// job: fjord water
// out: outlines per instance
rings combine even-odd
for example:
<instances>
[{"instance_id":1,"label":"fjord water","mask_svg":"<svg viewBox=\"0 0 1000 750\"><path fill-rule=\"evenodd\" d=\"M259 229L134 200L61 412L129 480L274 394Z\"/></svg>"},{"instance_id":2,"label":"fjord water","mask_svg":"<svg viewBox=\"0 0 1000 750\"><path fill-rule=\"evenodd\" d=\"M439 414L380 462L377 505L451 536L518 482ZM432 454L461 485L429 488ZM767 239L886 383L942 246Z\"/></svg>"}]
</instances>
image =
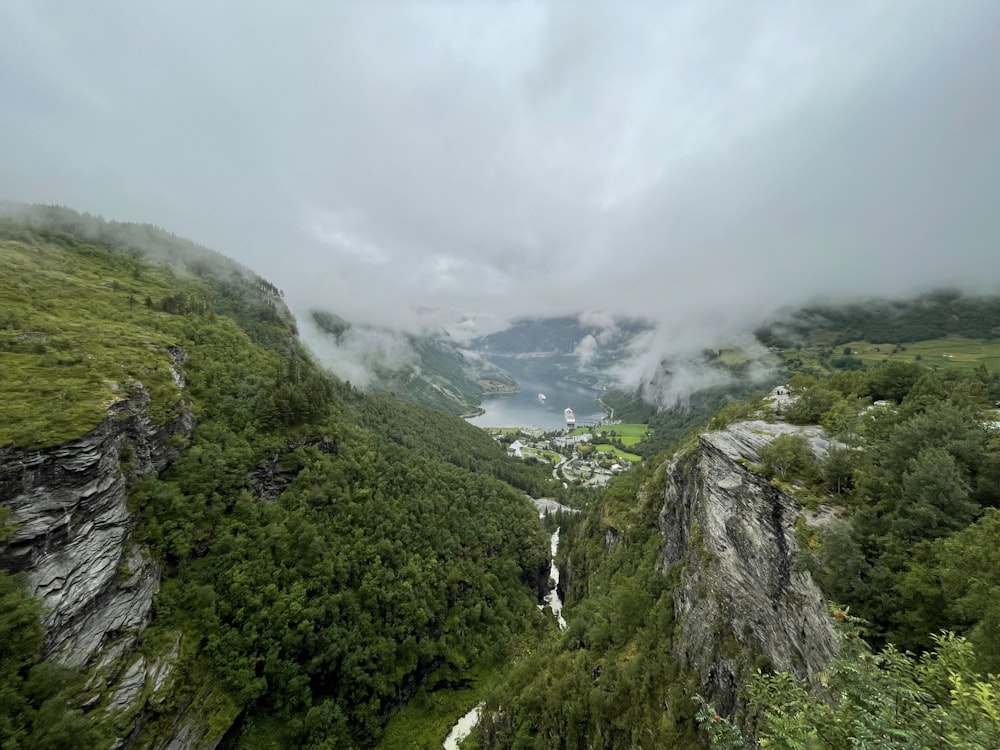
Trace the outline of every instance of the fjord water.
<instances>
[{"instance_id":1,"label":"fjord water","mask_svg":"<svg viewBox=\"0 0 1000 750\"><path fill-rule=\"evenodd\" d=\"M564 409L572 408L580 426L605 418L605 414L597 402L602 391L569 381L557 375L537 361L527 362L513 358L497 358L497 362L514 377L521 389L516 395L485 397L482 403L484 414L468 419L473 424L483 427L536 427L548 430L565 428ZM538 397L539 393L545 394L546 398L543 402Z\"/></svg>"}]
</instances>

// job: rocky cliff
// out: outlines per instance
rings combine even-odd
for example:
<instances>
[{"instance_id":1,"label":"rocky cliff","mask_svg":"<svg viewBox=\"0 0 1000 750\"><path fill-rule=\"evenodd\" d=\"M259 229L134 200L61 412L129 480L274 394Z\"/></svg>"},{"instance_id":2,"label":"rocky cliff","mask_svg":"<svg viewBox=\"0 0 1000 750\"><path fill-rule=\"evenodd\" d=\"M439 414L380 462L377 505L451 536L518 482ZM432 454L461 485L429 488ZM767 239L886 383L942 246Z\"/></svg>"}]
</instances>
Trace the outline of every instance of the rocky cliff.
<instances>
[{"instance_id":1,"label":"rocky cliff","mask_svg":"<svg viewBox=\"0 0 1000 750\"><path fill-rule=\"evenodd\" d=\"M110 406L107 417L92 431L73 441L44 450L26 451L11 447L0 450L0 504L9 509L14 532L0 547L0 567L25 574L32 592L44 601L45 658L85 670L89 678L81 704L85 710L102 710L124 732L115 748L136 747L144 706L162 701L179 651L180 638L158 658L140 655L135 648L151 616L152 601L160 586L160 567L128 538L136 520L127 503L127 486L130 478L163 471L174 455L177 439L189 437L195 425L191 410L179 403L170 422L156 426L149 417L150 394L140 382L126 384L127 397ZM187 749L203 739L203 728L178 714L176 736L165 739L161 746ZM170 352L175 364L183 360L176 350ZM175 381L180 389L184 383L178 374Z\"/></svg>"},{"instance_id":2,"label":"rocky cliff","mask_svg":"<svg viewBox=\"0 0 1000 750\"><path fill-rule=\"evenodd\" d=\"M824 455L829 443L820 428L743 421L720 431L700 434L696 446L679 454L667 468L664 503L658 521L664 540L662 569L681 576L673 594L678 626L675 654L682 664L699 674L705 695L725 714L734 716L742 707L738 691L755 669L770 667L804 677L814 675L835 653L834 629L823 595L808 573L795 568L794 561L798 548L795 525L800 513L799 504L745 464L760 462L759 450L781 432L804 432L817 455Z\"/></svg>"}]
</instances>

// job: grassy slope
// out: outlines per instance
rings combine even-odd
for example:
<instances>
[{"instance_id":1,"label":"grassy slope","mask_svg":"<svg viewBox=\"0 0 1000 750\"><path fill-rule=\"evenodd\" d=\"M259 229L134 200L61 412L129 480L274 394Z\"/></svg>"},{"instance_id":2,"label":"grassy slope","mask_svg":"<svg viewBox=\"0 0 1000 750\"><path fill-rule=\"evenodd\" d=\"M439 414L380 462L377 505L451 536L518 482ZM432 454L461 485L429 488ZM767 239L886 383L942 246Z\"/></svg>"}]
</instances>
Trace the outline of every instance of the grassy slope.
<instances>
[{"instance_id":1,"label":"grassy slope","mask_svg":"<svg viewBox=\"0 0 1000 750\"><path fill-rule=\"evenodd\" d=\"M950 336L905 344L905 350L893 351L895 345L855 341L846 344L852 349L852 356L858 357L868 365L872 366L884 361L921 361L925 365L932 367L973 369L981 364L992 370L1000 370L1000 341L980 340L957 336Z\"/></svg>"},{"instance_id":2,"label":"grassy slope","mask_svg":"<svg viewBox=\"0 0 1000 750\"><path fill-rule=\"evenodd\" d=\"M643 459L639 455L627 452L609 444L603 443L595 443L594 446L595 451L600 452L612 452L618 457L631 462L639 462Z\"/></svg>"},{"instance_id":3,"label":"grassy slope","mask_svg":"<svg viewBox=\"0 0 1000 750\"><path fill-rule=\"evenodd\" d=\"M191 358L182 368L189 379L184 395L199 411L200 433L209 426L220 441L209 451L195 441L198 456L185 463L185 482L205 486L205 494L229 504L240 499L223 479L231 474L238 488L247 470L297 434L253 430L269 385L284 367L277 354L288 347L290 331L265 320L252 327L262 340L279 340L278 352L255 346L231 319L212 313L213 280L155 265L129 253L99 248L67 236L30 230L0 234L0 263L6 272L0 280L0 376L4 398L0 400L0 446L42 447L62 443L92 429L105 418L107 405L125 396L124 382L140 379L151 392L154 419L167 419L180 398L169 367L168 345L182 344ZM477 478L490 474L525 491L548 493L549 471L509 460L485 432L450 417L386 398L367 398L338 387L346 401L339 404L344 416L373 438L374 451L341 445L345 458L354 452L361 483L377 484L363 472L385 473L376 467L427 455L422 470L433 477L468 478L485 500L504 505L508 496ZM209 533L206 512L214 525L237 523L221 513L218 502L203 511L203 498L184 489L183 494L163 494L164 502L172 505L146 531L151 545L170 546L179 571L204 563L214 554L207 536L196 560L188 560L185 550ZM477 498L477 510L460 518L463 543L472 541L471 525L492 523L492 517ZM192 315L161 312L162 301L180 294L200 308ZM203 682L205 668L194 655L185 667L195 685ZM468 693L439 691L431 701L459 705ZM183 544L160 540L167 523L179 526L173 533ZM534 511L519 506L503 512L506 526L513 511L533 520ZM544 539L533 540L527 528L517 538L538 543L539 561L544 558ZM422 499L403 490L396 500L406 507ZM349 540L327 546L341 559ZM529 590L523 589L516 596L533 612ZM466 469L465 475L449 473L442 461ZM190 582L189 577L166 582L165 590ZM501 576L516 580L520 571L516 564ZM357 538L379 544L377 536L365 532ZM176 617L185 629L190 609ZM157 487L173 492L174 485L162 481ZM445 482L450 492L459 492L454 482ZM452 496L449 503L457 508L461 497ZM371 489L352 489L352 498ZM477 563L463 573L474 577ZM432 724L443 722L432 710ZM280 737L285 726L277 726L273 732ZM156 622L147 641L158 633Z\"/></svg>"},{"instance_id":4,"label":"grassy slope","mask_svg":"<svg viewBox=\"0 0 1000 750\"><path fill-rule=\"evenodd\" d=\"M891 361L918 362L933 369L958 369L968 371L983 366L992 371L1000 370L1000 340L975 339L961 336L945 336L914 341L904 344L898 344L860 340L853 340L832 348L822 345L817 345L783 349L780 354L793 369L836 370L837 359L845 357L844 352L849 348L852 356L869 368Z\"/></svg>"},{"instance_id":5,"label":"grassy slope","mask_svg":"<svg viewBox=\"0 0 1000 750\"><path fill-rule=\"evenodd\" d=\"M180 396L171 374L167 347L178 342L183 319L145 307L146 296L157 301L169 294L175 281L165 267L154 267L141 260L66 240L64 246L0 240L0 264L6 271L0 278L0 363L4 396L0 401L0 444L34 448L59 444L93 429L104 417L108 405L127 396L126 382L141 381L151 393L153 419L164 421Z\"/></svg>"}]
</instances>

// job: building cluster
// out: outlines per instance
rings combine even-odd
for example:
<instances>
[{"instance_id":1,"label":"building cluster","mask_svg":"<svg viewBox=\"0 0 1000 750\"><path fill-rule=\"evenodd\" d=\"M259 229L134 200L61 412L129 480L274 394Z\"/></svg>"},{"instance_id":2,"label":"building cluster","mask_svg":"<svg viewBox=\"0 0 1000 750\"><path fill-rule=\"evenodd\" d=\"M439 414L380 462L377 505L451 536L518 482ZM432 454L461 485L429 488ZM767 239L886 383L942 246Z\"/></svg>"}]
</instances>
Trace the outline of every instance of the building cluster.
<instances>
[{"instance_id":1,"label":"building cluster","mask_svg":"<svg viewBox=\"0 0 1000 750\"><path fill-rule=\"evenodd\" d=\"M572 435L564 434L546 437L542 435L528 436L523 430L518 437L507 445L507 453L512 457L523 459L533 458L553 464L553 476L558 478L560 474L565 482L578 482L585 485L603 485L613 475L627 470L630 465L627 461L621 460L612 452L585 452L578 450L580 444L590 443L594 436L590 433ZM504 441L504 435L499 434L494 437L499 441ZM559 454L559 461L553 461L553 453Z\"/></svg>"}]
</instances>

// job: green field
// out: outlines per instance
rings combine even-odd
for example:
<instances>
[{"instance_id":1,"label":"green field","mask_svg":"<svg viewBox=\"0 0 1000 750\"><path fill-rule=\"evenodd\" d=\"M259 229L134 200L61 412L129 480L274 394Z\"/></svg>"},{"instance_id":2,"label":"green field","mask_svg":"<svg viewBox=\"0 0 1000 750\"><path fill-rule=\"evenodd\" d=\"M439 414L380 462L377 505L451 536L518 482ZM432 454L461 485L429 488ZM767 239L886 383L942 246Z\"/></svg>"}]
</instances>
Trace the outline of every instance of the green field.
<instances>
[{"instance_id":1,"label":"green field","mask_svg":"<svg viewBox=\"0 0 1000 750\"><path fill-rule=\"evenodd\" d=\"M1000 340L974 339L956 336L951 336L897 345L892 343L881 343L858 340L838 345L832 349L832 354L828 354L829 359L842 358L849 347L851 356L861 360L868 367L891 361L918 362L935 369L957 369L970 370L982 365L993 371L1000 371ZM781 355L787 360L800 360L803 367L825 369L820 357L823 346L798 349L785 349Z\"/></svg>"},{"instance_id":2,"label":"green field","mask_svg":"<svg viewBox=\"0 0 1000 750\"><path fill-rule=\"evenodd\" d=\"M879 344L860 341L851 342L845 345L851 347L852 355L861 359L869 366L885 361L899 360L904 361L919 361L928 366L935 367L957 367L963 369L973 369L981 364L992 370L1000 370L1000 341L977 340L960 337L947 337L901 345L900 351L892 352L896 347L892 344Z\"/></svg>"},{"instance_id":3,"label":"green field","mask_svg":"<svg viewBox=\"0 0 1000 750\"><path fill-rule=\"evenodd\" d=\"M525 447L522 452L524 457L533 456L541 460L545 460L553 464L558 463L563 457L554 451L529 447Z\"/></svg>"},{"instance_id":4,"label":"green field","mask_svg":"<svg viewBox=\"0 0 1000 750\"><path fill-rule=\"evenodd\" d=\"M597 438L614 433L619 438L624 445L631 446L639 443L649 430L648 424L642 423L628 423L603 426L596 428L581 427L575 429L570 433L576 435L590 433L594 434Z\"/></svg>"},{"instance_id":5,"label":"green field","mask_svg":"<svg viewBox=\"0 0 1000 750\"><path fill-rule=\"evenodd\" d=\"M642 457L622 450L609 444L603 443L598 443L593 446L596 452L612 452L618 457L634 463L641 462Z\"/></svg>"}]
</instances>

